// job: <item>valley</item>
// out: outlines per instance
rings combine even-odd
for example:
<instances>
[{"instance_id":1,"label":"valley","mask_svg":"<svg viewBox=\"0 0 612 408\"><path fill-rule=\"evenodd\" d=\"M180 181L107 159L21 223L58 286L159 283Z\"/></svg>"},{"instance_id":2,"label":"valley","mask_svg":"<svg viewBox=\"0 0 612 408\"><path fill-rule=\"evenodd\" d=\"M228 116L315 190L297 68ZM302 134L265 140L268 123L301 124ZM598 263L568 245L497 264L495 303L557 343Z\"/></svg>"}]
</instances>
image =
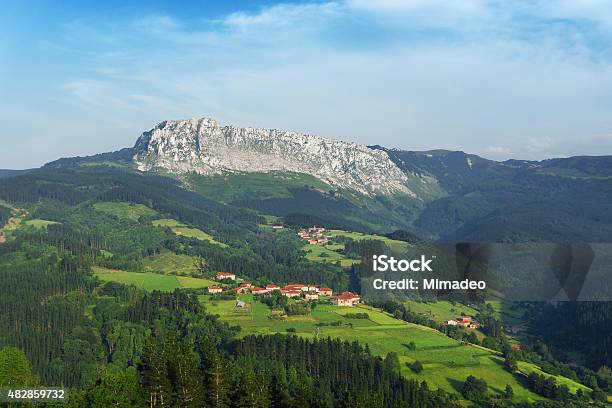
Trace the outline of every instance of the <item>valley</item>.
<instances>
[{"instance_id":1,"label":"valley","mask_svg":"<svg viewBox=\"0 0 612 408\"><path fill-rule=\"evenodd\" d=\"M329 347L353 353L353 361L381 372L373 377L390 390L427 385L425 400L443 401L450 406L469 406L463 389L469 375L485 381L488 401L506 401L510 386L512 403L587 401L590 405L612 390L607 369L606 334L610 317L605 305L564 306L508 303L499 293L490 292L488 297L469 300L463 295L424 302L396 299L383 301L366 298L354 307L341 306L338 299L301 295L280 302L241 289L238 282L216 282L218 272L230 273L259 290L271 282L282 286L297 282L332 288L334 294L360 291L360 279L368 276L367 260L374 254L401 256L411 249L423 249L435 243L477 240L518 242L543 239L579 239L596 230L595 240L609 237L605 198L610 188L604 167L571 160L537 164L494 162L458 152L412 152L334 143L299 134L306 145L338 151L358 162L354 167L326 158L319 160L323 170L312 171L313 153L289 142L286 134L212 127L212 145L227 143L235 148L220 166L188 149L197 139L190 123L177 123L145 133L134 148L87 158L61 159L44 167L0 179L0 272L5 283L1 289L0 345L20 345L35 377L48 384L66 383L74 392L89 395L100 385L99 373L107 369L132 373L139 387L147 374L143 362L155 355L154 347L174 347L171 333L182 333L181 345L196 353L204 353L200 345L212 340L213 354L242 373L250 372L241 352L252 346L258 355L273 355L273 342L289 342L302 354L310 347ZM233 159L251 157L263 149L268 136L276 144L270 168L244 168ZM562 324L563 312L584 316L580 332ZM176 130L185 143L174 145L159 135ZM461 318L475 319L479 325L464 328L448 323ZM324 396L337 400L361 397L338 395L331 386ZM319 375L306 364L302 378ZM334 166L340 166L342 177L329 175ZM593 199L587 203L575 199L587 193ZM17 323L31 318L33 330ZM24 298L28 303L28 317L20 305ZM154 135L159 151L148 146ZM187 161L168 161L175 154ZM377 164L372 158L388 158ZM563 218L567 223L547 222ZM342 376L343 384L354 380Z\"/></svg>"}]
</instances>

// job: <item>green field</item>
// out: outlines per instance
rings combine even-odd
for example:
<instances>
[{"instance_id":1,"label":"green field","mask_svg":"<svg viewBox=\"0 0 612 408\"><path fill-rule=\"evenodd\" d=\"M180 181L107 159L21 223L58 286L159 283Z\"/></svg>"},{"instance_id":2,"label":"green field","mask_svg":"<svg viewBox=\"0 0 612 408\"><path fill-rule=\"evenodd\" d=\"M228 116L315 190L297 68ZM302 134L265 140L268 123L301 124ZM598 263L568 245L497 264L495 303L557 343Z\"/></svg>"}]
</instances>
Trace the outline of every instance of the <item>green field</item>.
<instances>
[{"instance_id":1,"label":"green field","mask_svg":"<svg viewBox=\"0 0 612 408\"><path fill-rule=\"evenodd\" d=\"M404 303L411 311L427 317L437 322L444 322L458 317L464 315L474 316L478 314L478 310L460 303L455 303L454 305L448 301L427 302L428 303L409 300L404 302Z\"/></svg>"},{"instance_id":2,"label":"green field","mask_svg":"<svg viewBox=\"0 0 612 408\"><path fill-rule=\"evenodd\" d=\"M335 263L339 261L342 267L348 267L361 261L357 259L351 259L342 254L334 251L340 246L338 245L328 245L324 246L320 245L313 245L309 244L304 247L306 254L306 259L314 262L331 263Z\"/></svg>"},{"instance_id":3,"label":"green field","mask_svg":"<svg viewBox=\"0 0 612 408\"><path fill-rule=\"evenodd\" d=\"M35 228L43 229L50 225L57 224L57 222L41 219L32 219L30 220L25 220L21 225L27 226L31 226Z\"/></svg>"},{"instance_id":4,"label":"green field","mask_svg":"<svg viewBox=\"0 0 612 408\"><path fill-rule=\"evenodd\" d=\"M402 363L402 371L406 376L420 380L426 380L431 386L457 392L466 377L472 375L485 379L493 393L502 393L507 383L513 387L517 399L533 401L541 398L522 386L518 379L504 368L503 357L495 351L456 341L432 329L400 321L385 313L364 305L355 308L341 307L319 304L309 316L290 316L282 320L272 320L268 318L269 308L260 302L254 302L251 294L240 297L251 306L245 309L235 308L235 300L212 301L210 296L203 294L200 298L209 312L220 315L222 320L242 328L240 335L286 333L289 328L295 329L295 334L304 337L331 337L368 344L373 353L382 356L392 351L397 352ZM413 373L404 363L414 362L420 360L425 369L419 374ZM369 313L369 319L348 319L344 315L358 312ZM566 378L560 379L573 390L582 386ZM330 323L340 321L340 326L328 326L317 327L317 323ZM406 346L410 342L416 343L416 350L411 350Z\"/></svg>"},{"instance_id":5,"label":"green field","mask_svg":"<svg viewBox=\"0 0 612 408\"><path fill-rule=\"evenodd\" d=\"M582 389L587 395L593 390L585 386L565 377L553 375L544 372L537 366L531 363L519 361L518 366L520 372L527 375L532 372L542 375L554 378L559 385L563 384L567 386L572 393L575 393L578 389Z\"/></svg>"},{"instance_id":6,"label":"green field","mask_svg":"<svg viewBox=\"0 0 612 408\"><path fill-rule=\"evenodd\" d=\"M306 254L306 258L311 261L325 263L335 263L339 261L342 267L348 267L361 262L359 259L350 258L338 251L344 249L344 244L313 245L309 244L304 247ZM357 241L366 239L383 241L395 254L403 254L407 249L409 244L405 242L390 239L382 236L370 234L366 234L355 232L351 232L340 230L331 230L325 235L329 238L341 236L347 237Z\"/></svg>"},{"instance_id":7,"label":"green field","mask_svg":"<svg viewBox=\"0 0 612 408\"><path fill-rule=\"evenodd\" d=\"M135 204L124 202L99 202L92 205L96 211L98 211L110 214L122 219L130 219L136 221L138 221L141 216L152 216L156 214L155 210L140 204Z\"/></svg>"},{"instance_id":8,"label":"green field","mask_svg":"<svg viewBox=\"0 0 612 408\"><path fill-rule=\"evenodd\" d=\"M526 310L518 305L518 304L510 302L505 302L501 300L487 300L487 303L492 305L494 312L494 316L498 319L507 324L516 325L524 322L523 314Z\"/></svg>"},{"instance_id":9,"label":"green field","mask_svg":"<svg viewBox=\"0 0 612 408\"><path fill-rule=\"evenodd\" d=\"M357 232L352 232L340 230L329 230L329 237L345 236L354 240L379 240L384 242L393 252L397 254L401 254L405 253L409 246L407 242L400 241L377 235L369 234L365 234Z\"/></svg>"},{"instance_id":10,"label":"green field","mask_svg":"<svg viewBox=\"0 0 612 408\"><path fill-rule=\"evenodd\" d=\"M152 273L130 272L114 270L98 267L94 267L94 272L97 277L104 281L113 281L125 284L132 285L147 291L159 290L162 291L172 291L177 288L200 288L212 285L212 281L190 277L185 277L168 275L164 275Z\"/></svg>"},{"instance_id":11,"label":"green field","mask_svg":"<svg viewBox=\"0 0 612 408\"><path fill-rule=\"evenodd\" d=\"M152 221L154 226L161 227L165 227L170 228L175 235L188 237L195 238L199 240L206 241L223 247L227 247L227 245L223 243L217 241L209 234L201 230L196 228L190 227L176 220L172 219L160 219Z\"/></svg>"},{"instance_id":12,"label":"green field","mask_svg":"<svg viewBox=\"0 0 612 408\"><path fill-rule=\"evenodd\" d=\"M190 275L197 272L196 264L197 258L192 256L177 254L170 251L162 251L161 253L150 256L143 259L143 267L146 272L154 272L166 274L185 274Z\"/></svg>"}]
</instances>

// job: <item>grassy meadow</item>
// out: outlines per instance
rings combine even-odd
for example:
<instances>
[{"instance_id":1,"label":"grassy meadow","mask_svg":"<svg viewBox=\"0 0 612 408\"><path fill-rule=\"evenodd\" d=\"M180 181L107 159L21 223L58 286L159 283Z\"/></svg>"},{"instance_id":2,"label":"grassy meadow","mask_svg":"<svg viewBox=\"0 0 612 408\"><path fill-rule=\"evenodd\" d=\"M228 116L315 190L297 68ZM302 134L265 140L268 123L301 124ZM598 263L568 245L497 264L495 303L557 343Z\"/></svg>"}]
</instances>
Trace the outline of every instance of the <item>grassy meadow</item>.
<instances>
[{"instance_id":1,"label":"grassy meadow","mask_svg":"<svg viewBox=\"0 0 612 408\"><path fill-rule=\"evenodd\" d=\"M262 303L254 301L252 295L244 295L239 298L249 304L246 309L236 308L234 300L213 301L209 295L201 295L200 299L209 312L219 315L223 321L242 327L241 335L287 333L288 328L296 335L308 338L321 338L330 337L367 344L373 354L383 356L392 351L399 354L403 375L420 380L426 380L431 386L457 392L467 376L472 375L485 379L493 393L501 393L507 384L513 386L517 400L535 401L541 398L524 387L518 378L507 371L504 367L504 359L498 352L454 340L433 329L397 320L388 314L364 305L353 308L319 304L308 316L289 316L282 320L273 320L268 318L270 309ZM425 367L422 372L417 374L410 370L406 363L411 363L417 360ZM347 313L368 313L369 319L356 319L346 317ZM563 377L562 382L567 384L572 391L583 386ZM411 350L408 345L411 341L416 344L416 350ZM528 371L530 366L520 367Z\"/></svg>"},{"instance_id":2,"label":"grassy meadow","mask_svg":"<svg viewBox=\"0 0 612 408\"><path fill-rule=\"evenodd\" d=\"M122 219L130 219L137 222L141 216L152 216L156 214L154 210L141 204L135 204L124 202L98 202L92 205L96 211L107 213Z\"/></svg>"},{"instance_id":3,"label":"grassy meadow","mask_svg":"<svg viewBox=\"0 0 612 408\"><path fill-rule=\"evenodd\" d=\"M194 238L202 241L206 241L223 247L227 247L227 245L223 243L217 241L209 234L201 230L196 228L190 227L176 220L172 219L160 219L156 220L151 221L154 226L170 228L173 233L178 236L182 236Z\"/></svg>"},{"instance_id":4,"label":"grassy meadow","mask_svg":"<svg viewBox=\"0 0 612 408\"><path fill-rule=\"evenodd\" d=\"M360 232L352 232L340 230L330 230L329 233L329 237L333 238L339 236L344 236L352 239L357 241L364 240L379 240L384 242L394 253L399 254L403 254L408 249L409 245L407 242L395 240L379 235L359 233Z\"/></svg>"},{"instance_id":5,"label":"grassy meadow","mask_svg":"<svg viewBox=\"0 0 612 408\"><path fill-rule=\"evenodd\" d=\"M197 272L196 264L197 258L193 256L178 254L166 250L154 255L144 258L143 263L144 271L168 274L176 273L181 275L185 274L190 275Z\"/></svg>"},{"instance_id":6,"label":"grassy meadow","mask_svg":"<svg viewBox=\"0 0 612 408\"><path fill-rule=\"evenodd\" d=\"M131 272L115 270L98 267L94 267L94 274L103 281L113 281L129 285L133 285L144 290L149 291L157 290L164 291L172 291L178 288L201 288L210 286L214 283L208 280L190 277L158 274L146 272Z\"/></svg>"},{"instance_id":7,"label":"grassy meadow","mask_svg":"<svg viewBox=\"0 0 612 408\"><path fill-rule=\"evenodd\" d=\"M356 263L360 263L361 261L357 259L352 259L342 254L334 251L342 247L339 245L314 245L308 244L303 248L306 252L306 259L314 262L327 263L333 263L340 262L342 267L349 267Z\"/></svg>"},{"instance_id":8,"label":"grassy meadow","mask_svg":"<svg viewBox=\"0 0 612 408\"><path fill-rule=\"evenodd\" d=\"M441 300L436 302L421 302L409 300L404 302L404 303L411 311L425 316L437 322L441 323L455 318L464 315L474 316L479 313L477 309L458 303L453 304L448 301Z\"/></svg>"}]
</instances>

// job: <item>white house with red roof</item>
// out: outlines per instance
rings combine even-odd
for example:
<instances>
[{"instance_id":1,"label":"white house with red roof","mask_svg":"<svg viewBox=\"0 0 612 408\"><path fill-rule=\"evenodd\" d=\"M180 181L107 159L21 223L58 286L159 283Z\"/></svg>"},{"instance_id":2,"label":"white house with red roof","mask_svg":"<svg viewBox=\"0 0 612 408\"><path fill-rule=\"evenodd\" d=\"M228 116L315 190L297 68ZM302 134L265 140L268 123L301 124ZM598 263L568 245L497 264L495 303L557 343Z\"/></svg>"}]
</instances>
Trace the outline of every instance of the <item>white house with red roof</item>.
<instances>
[{"instance_id":1,"label":"white house with red roof","mask_svg":"<svg viewBox=\"0 0 612 408\"><path fill-rule=\"evenodd\" d=\"M267 294L269 291L265 288L258 287L254 287L252 288L251 289L251 293L256 295L261 294Z\"/></svg>"},{"instance_id":2,"label":"white house with red roof","mask_svg":"<svg viewBox=\"0 0 612 408\"><path fill-rule=\"evenodd\" d=\"M297 289L287 289L283 288L282 290L281 288L281 294L284 296L291 298L296 297L300 297L302 292L301 290Z\"/></svg>"},{"instance_id":3,"label":"white house with red roof","mask_svg":"<svg viewBox=\"0 0 612 408\"><path fill-rule=\"evenodd\" d=\"M213 285L207 288L208 293L214 294L216 293L220 293L224 290L223 289L217 286Z\"/></svg>"},{"instance_id":4,"label":"white house with red roof","mask_svg":"<svg viewBox=\"0 0 612 408\"><path fill-rule=\"evenodd\" d=\"M265 289L269 292L271 292L276 290L280 290L280 288L279 286L272 283L270 283L266 285Z\"/></svg>"},{"instance_id":5,"label":"white house with red roof","mask_svg":"<svg viewBox=\"0 0 612 408\"><path fill-rule=\"evenodd\" d=\"M236 276L234 273L228 272L218 272L215 277L216 280L221 280L225 279L236 280Z\"/></svg>"},{"instance_id":6,"label":"white house with red roof","mask_svg":"<svg viewBox=\"0 0 612 408\"><path fill-rule=\"evenodd\" d=\"M351 292L343 292L342 294L335 296L332 297L332 303L339 306L347 306L351 307L360 302L360 296L355 294Z\"/></svg>"},{"instance_id":7,"label":"white house with red roof","mask_svg":"<svg viewBox=\"0 0 612 408\"><path fill-rule=\"evenodd\" d=\"M308 301L309 300L316 300L319 298L319 294L317 292L313 291L311 292L304 292L303 294L303 298Z\"/></svg>"}]
</instances>

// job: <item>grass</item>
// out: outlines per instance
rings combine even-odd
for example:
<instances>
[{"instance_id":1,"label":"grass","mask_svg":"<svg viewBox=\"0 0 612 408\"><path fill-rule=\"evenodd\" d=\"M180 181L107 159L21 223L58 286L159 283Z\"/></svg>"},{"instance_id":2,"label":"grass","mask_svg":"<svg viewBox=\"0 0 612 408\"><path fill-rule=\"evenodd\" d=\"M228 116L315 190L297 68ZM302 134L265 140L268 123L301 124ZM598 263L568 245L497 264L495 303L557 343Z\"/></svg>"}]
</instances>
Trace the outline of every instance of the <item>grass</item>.
<instances>
[{"instance_id":1,"label":"grass","mask_svg":"<svg viewBox=\"0 0 612 408\"><path fill-rule=\"evenodd\" d=\"M197 272L196 264L197 258L192 256L177 254L170 251L162 251L164 252L147 257L143 259L143 264L145 272L154 272L166 274L176 273L181 274L188 274L190 275Z\"/></svg>"},{"instance_id":2,"label":"grass","mask_svg":"<svg viewBox=\"0 0 612 408\"><path fill-rule=\"evenodd\" d=\"M329 245L325 246L319 245L313 245L309 244L304 247L304 249L306 252L306 259L314 262L327 263L335 263L339 261L342 267L349 267L356 263L360 263L360 260L356 259L351 259L342 254L336 252L329 247L336 249L337 245Z\"/></svg>"},{"instance_id":3,"label":"grass","mask_svg":"<svg viewBox=\"0 0 612 408\"><path fill-rule=\"evenodd\" d=\"M200 288L212 285L212 281L190 277L184 277L169 275L164 275L152 273L133 272L121 271L98 267L94 267L94 274L103 281L112 281L135 286L146 291L151 291L155 290L164 291L172 291L178 288Z\"/></svg>"},{"instance_id":4,"label":"grass","mask_svg":"<svg viewBox=\"0 0 612 408\"><path fill-rule=\"evenodd\" d=\"M175 276L181 288L191 288L195 289L200 288L212 286L216 283L210 280L197 278L186 276Z\"/></svg>"},{"instance_id":5,"label":"grass","mask_svg":"<svg viewBox=\"0 0 612 408\"><path fill-rule=\"evenodd\" d=\"M113 215L121 219L129 219L137 222L141 216L152 216L157 213L152 209L143 205L123 202L98 202L93 205L95 210Z\"/></svg>"},{"instance_id":6,"label":"grass","mask_svg":"<svg viewBox=\"0 0 612 408\"><path fill-rule=\"evenodd\" d=\"M427 303L409 300L403 303L413 312L424 315L437 322L444 322L455 318L462 315L474 316L479 313L477 309L458 303L453 304L448 301L440 301Z\"/></svg>"},{"instance_id":7,"label":"grass","mask_svg":"<svg viewBox=\"0 0 612 408\"><path fill-rule=\"evenodd\" d=\"M361 240L379 240L384 242L394 253L398 254L402 254L406 252L409 246L407 242L400 241L377 235L371 234L365 234L357 232L352 232L340 230L332 230L328 233L330 237L344 236L358 241Z\"/></svg>"},{"instance_id":8,"label":"grass","mask_svg":"<svg viewBox=\"0 0 612 408\"><path fill-rule=\"evenodd\" d=\"M338 251L344 249L344 244L314 245L309 244L304 247L307 259L314 262L327 263L333 263L340 262L342 267L349 267L362 261L350 258ZM331 230L325 235L330 238L344 236L358 241L367 239L383 241L395 254L403 254L408 248L409 244L405 242L390 239L382 236L371 234L366 234L355 232L351 232L340 230Z\"/></svg>"},{"instance_id":9,"label":"grass","mask_svg":"<svg viewBox=\"0 0 612 408\"><path fill-rule=\"evenodd\" d=\"M30 219L32 220L27 220L22 223L22 225L29 226L31 226L38 229L46 229L49 225L58 224L57 222L41 219Z\"/></svg>"},{"instance_id":10,"label":"grass","mask_svg":"<svg viewBox=\"0 0 612 408\"><path fill-rule=\"evenodd\" d=\"M570 392L575 393L578 389L582 389L585 394L589 395L592 389L565 377L549 374L544 372L537 366L531 363L519 361L517 365L520 372L526 375L532 372L549 377L551 377L555 379L558 385L564 384L569 388Z\"/></svg>"},{"instance_id":11,"label":"grass","mask_svg":"<svg viewBox=\"0 0 612 408\"><path fill-rule=\"evenodd\" d=\"M152 221L154 226L161 227L165 227L170 228L172 232L176 235L180 236L184 236L194 238L202 241L206 241L223 247L227 247L227 245L223 243L217 241L209 234L201 230L196 228L190 227L174 219L160 219Z\"/></svg>"},{"instance_id":12,"label":"grass","mask_svg":"<svg viewBox=\"0 0 612 408\"><path fill-rule=\"evenodd\" d=\"M516 303L506 301L498 300L488 300L487 303L492 305L494 312L494 316L498 319L507 324L515 325L525 322L523 315L526 309L522 307Z\"/></svg>"},{"instance_id":13,"label":"grass","mask_svg":"<svg viewBox=\"0 0 612 408\"><path fill-rule=\"evenodd\" d=\"M493 393L501 393L507 384L511 385L515 392L516 399L522 401L535 401L541 398L524 387L518 378L505 370L503 357L499 353L480 347L462 343L452 339L433 329L408 323L395 319L388 314L364 305L355 308L341 307L319 304L309 316L290 316L282 320L272 320L268 318L270 311L267 306L259 302L254 302L252 295L245 295L240 298L251 305L246 310L235 308L235 300L212 301L209 295L201 295L200 299L209 312L220 315L221 319L242 328L240 335L286 333L289 328L296 329L294 334L307 338L321 338L330 337L367 344L373 354L383 356L392 351L398 353L402 366L402 371L405 376L419 380L426 380L432 387L457 392L466 378L470 375L485 379ZM405 365L418 359L424 366L424 371L417 375ZM369 315L369 319L348 319L345 314L363 312ZM562 378L563 383L570 382L572 391L582 386L566 378ZM317 323L328 323L340 321L340 326L328 326L317 327ZM416 344L416 350L411 350L406 346L411 341Z\"/></svg>"}]
</instances>

